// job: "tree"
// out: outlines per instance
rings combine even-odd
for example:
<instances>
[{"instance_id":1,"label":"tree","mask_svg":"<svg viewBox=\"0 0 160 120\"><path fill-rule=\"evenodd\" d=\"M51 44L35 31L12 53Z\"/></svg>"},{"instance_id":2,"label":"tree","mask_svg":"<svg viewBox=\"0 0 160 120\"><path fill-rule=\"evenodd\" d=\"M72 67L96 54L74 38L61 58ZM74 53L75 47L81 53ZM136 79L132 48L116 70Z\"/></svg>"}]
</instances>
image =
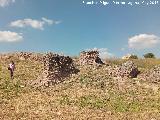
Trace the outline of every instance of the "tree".
<instances>
[{"instance_id":1,"label":"tree","mask_svg":"<svg viewBox=\"0 0 160 120\"><path fill-rule=\"evenodd\" d=\"M146 58L155 58L155 55L152 53L147 53L143 55L145 59Z\"/></svg>"},{"instance_id":2,"label":"tree","mask_svg":"<svg viewBox=\"0 0 160 120\"><path fill-rule=\"evenodd\" d=\"M128 58L133 59L138 59L137 55L133 55L133 54Z\"/></svg>"}]
</instances>

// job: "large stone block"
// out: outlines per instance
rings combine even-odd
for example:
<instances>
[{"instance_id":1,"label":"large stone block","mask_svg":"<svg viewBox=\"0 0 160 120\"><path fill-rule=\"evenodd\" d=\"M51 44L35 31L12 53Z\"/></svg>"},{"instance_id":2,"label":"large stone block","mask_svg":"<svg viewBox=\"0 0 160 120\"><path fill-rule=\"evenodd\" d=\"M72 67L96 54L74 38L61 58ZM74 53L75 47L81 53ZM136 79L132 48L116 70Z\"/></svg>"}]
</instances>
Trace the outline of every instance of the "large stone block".
<instances>
[{"instance_id":1,"label":"large stone block","mask_svg":"<svg viewBox=\"0 0 160 120\"><path fill-rule=\"evenodd\" d=\"M158 66L154 66L152 69L148 70L141 74L138 78L139 78L145 81L149 81L153 83L160 83L160 65L156 65Z\"/></svg>"},{"instance_id":2,"label":"large stone block","mask_svg":"<svg viewBox=\"0 0 160 120\"><path fill-rule=\"evenodd\" d=\"M137 69L139 68L131 61L128 61L119 66L109 67L108 68L109 75L113 76L114 77L128 77L133 78L137 77L137 75L141 72Z\"/></svg>"},{"instance_id":3,"label":"large stone block","mask_svg":"<svg viewBox=\"0 0 160 120\"><path fill-rule=\"evenodd\" d=\"M73 60L68 56L61 56L57 54L50 53L46 54L43 58L44 68L42 75L39 76L36 81L34 81L30 84L34 85L39 86L48 86L53 85L57 83L62 82L65 78L69 77L73 74L77 73L79 70L74 67Z\"/></svg>"},{"instance_id":4,"label":"large stone block","mask_svg":"<svg viewBox=\"0 0 160 120\"><path fill-rule=\"evenodd\" d=\"M80 53L79 61L80 65L89 65L100 64L104 64L100 58L99 56L99 52L97 51L84 51Z\"/></svg>"}]
</instances>

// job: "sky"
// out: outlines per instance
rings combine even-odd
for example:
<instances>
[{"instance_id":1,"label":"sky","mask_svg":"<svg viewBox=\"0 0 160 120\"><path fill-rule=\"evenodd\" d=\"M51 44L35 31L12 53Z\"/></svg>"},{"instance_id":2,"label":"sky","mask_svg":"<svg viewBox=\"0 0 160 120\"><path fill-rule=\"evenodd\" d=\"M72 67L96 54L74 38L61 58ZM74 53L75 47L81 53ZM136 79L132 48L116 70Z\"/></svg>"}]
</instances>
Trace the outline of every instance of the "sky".
<instances>
[{"instance_id":1,"label":"sky","mask_svg":"<svg viewBox=\"0 0 160 120\"><path fill-rule=\"evenodd\" d=\"M125 1L126 3L130 2L134 3L135 1L142 3L139 5L128 5L115 4L110 0L107 1L111 4L105 5L101 3L106 1L97 0L93 1L95 4L88 4L89 0L0 0L0 52L13 52L17 51L38 52L50 52L63 53L67 55L77 56L81 51L95 49L99 50L102 57L121 57L127 54L135 54L141 57L146 53L150 52L154 53L158 57L160 57L160 13L160 2L157 2L157 4L148 5L139 0L117 0L117 2Z\"/></svg>"}]
</instances>

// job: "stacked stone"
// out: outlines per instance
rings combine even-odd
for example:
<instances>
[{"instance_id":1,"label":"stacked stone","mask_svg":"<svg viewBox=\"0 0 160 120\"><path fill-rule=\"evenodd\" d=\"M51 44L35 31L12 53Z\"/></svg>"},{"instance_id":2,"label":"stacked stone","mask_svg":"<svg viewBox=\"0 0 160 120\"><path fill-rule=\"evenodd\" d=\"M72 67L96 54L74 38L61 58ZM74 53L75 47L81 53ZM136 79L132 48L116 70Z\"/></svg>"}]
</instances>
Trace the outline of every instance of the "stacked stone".
<instances>
[{"instance_id":1,"label":"stacked stone","mask_svg":"<svg viewBox=\"0 0 160 120\"><path fill-rule=\"evenodd\" d=\"M29 58L29 60L34 61L43 61L43 54L39 53L32 53Z\"/></svg>"},{"instance_id":2,"label":"stacked stone","mask_svg":"<svg viewBox=\"0 0 160 120\"><path fill-rule=\"evenodd\" d=\"M32 53L26 52L20 52L18 55L20 60L25 60L29 59Z\"/></svg>"},{"instance_id":3,"label":"stacked stone","mask_svg":"<svg viewBox=\"0 0 160 120\"><path fill-rule=\"evenodd\" d=\"M78 72L78 70L74 67L73 62L71 58L67 56L68 57L58 55L58 54L49 53L45 55L43 59L44 65L44 70L42 74L37 80L30 84L33 84L31 85L42 86L48 86L53 85L57 83L62 82L65 78L71 76L69 75L74 74Z\"/></svg>"},{"instance_id":4,"label":"stacked stone","mask_svg":"<svg viewBox=\"0 0 160 120\"><path fill-rule=\"evenodd\" d=\"M145 81L150 81L154 83L160 83L160 65L158 65L154 67L148 71L145 72L139 76L139 78Z\"/></svg>"},{"instance_id":5,"label":"stacked stone","mask_svg":"<svg viewBox=\"0 0 160 120\"><path fill-rule=\"evenodd\" d=\"M109 68L108 71L109 75L115 77L128 77L133 78L138 77L136 76L140 73L136 65L131 61L128 61L119 66L109 67L107 68Z\"/></svg>"},{"instance_id":6,"label":"stacked stone","mask_svg":"<svg viewBox=\"0 0 160 120\"><path fill-rule=\"evenodd\" d=\"M4 54L0 54L0 60L3 60L4 58Z\"/></svg>"},{"instance_id":7,"label":"stacked stone","mask_svg":"<svg viewBox=\"0 0 160 120\"><path fill-rule=\"evenodd\" d=\"M79 61L80 65L91 65L100 64L104 64L99 57L99 52L97 51L84 51L80 53L80 56Z\"/></svg>"},{"instance_id":8,"label":"stacked stone","mask_svg":"<svg viewBox=\"0 0 160 120\"><path fill-rule=\"evenodd\" d=\"M0 59L5 61L12 58L16 56L16 53L5 53L0 55Z\"/></svg>"},{"instance_id":9,"label":"stacked stone","mask_svg":"<svg viewBox=\"0 0 160 120\"><path fill-rule=\"evenodd\" d=\"M42 62L43 60L43 56L45 55L41 53L27 52L16 52L12 53L8 53L0 54L0 60L6 60L14 58L15 59L20 60L24 60L37 61Z\"/></svg>"}]
</instances>

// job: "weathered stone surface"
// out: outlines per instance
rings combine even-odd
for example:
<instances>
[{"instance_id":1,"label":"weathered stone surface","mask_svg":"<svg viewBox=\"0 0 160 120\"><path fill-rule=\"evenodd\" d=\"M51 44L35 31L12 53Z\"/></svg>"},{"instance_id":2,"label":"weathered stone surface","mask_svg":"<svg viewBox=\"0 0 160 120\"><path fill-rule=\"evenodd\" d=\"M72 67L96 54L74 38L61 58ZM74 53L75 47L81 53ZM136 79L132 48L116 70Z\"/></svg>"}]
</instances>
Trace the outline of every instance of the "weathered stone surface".
<instances>
[{"instance_id":1,"label":"weathered stone surface","mask_svg":"<svg viewBox=\"0 0 160 120\"><path fill-rule=\"evenodd\" d=\"M37 53L25 52L21 52L17 54L18 58L21 60L30 60L33 61L31 60L36 61L42 61L43 59L43 54Z\"/></svg>"},{"instance_id":2,"label":"weathered stone surface","mask_svg":"<svg viewBox=\"0 0 160 120\"><path fill-rule=\"evenodd\" d=\"M25 60L38 61L42 61L43 59L43 54L39 53L27 52L16 52L14 53L10 53L0 54L0 59L3 60L13 59L14 58L15 59L24 61Z\"/></svg>"},{"instance_id":3,"label":"weathered stone surface","mask_svg":"<svg viewBox=\"0 0 160 120\"><path fill-rule=\"evenodd\" d=\"M133 78L138 77L136 76L140 73L136 65L131 61L128 61L119 66L112 66L114 67L108 66L108 69L107 67L110 76L117 77L129 77Z\"/></svg>"},{"instance_id":4,"label":"weathered stone surface","mask_svg":"<svg viewBox=\"0 0 160 120\"><path fill-rule=\"evenodd\" d=\"M100 58L99 56L99 52L97 51L84 51L80 53L79 61L80 65L89 65L100 64L104 64Z\"/></svg>"},{"instance_id":5,"label":"weathered stone surface","mask_svg":"<svg viewBox=\"0 0 160 120\"><path fill-rule=\"evenodd\" d=\"M139 76L137 77L145 81L150 81L154 83L160 83L160 65L156 65L158 66L154 66L152 69L148 70Z\"/></svg>"},{"instance_id":6,"label":"weathered stone surface","mask_svg":"<svg viewBox=\"0 0 160 120\"><path fill-rule=\"evenodd\" d=\"M122 57L122 59L127 60L129 60L130 59L132 55L131 54L127 54L127 55Z\"/></svg>"},{"instance_id":7,"label":"weathered stone surface","mask_svg":"<svg viewBox=\"0 0 160 120\"><path fill-rule=\"evenodd\" d=\"M57 54L49 53L45 55L43 59L44 66L44 70L42 74L42 75L39 76L37 80L32 82L31 85L40 86L48 86L53 85L57 83L61 82L66 78L72 75L73 74L77 73L78 71L74 66L72 59L68 56L61 56Z\"/></svg>"}]
</instances>

